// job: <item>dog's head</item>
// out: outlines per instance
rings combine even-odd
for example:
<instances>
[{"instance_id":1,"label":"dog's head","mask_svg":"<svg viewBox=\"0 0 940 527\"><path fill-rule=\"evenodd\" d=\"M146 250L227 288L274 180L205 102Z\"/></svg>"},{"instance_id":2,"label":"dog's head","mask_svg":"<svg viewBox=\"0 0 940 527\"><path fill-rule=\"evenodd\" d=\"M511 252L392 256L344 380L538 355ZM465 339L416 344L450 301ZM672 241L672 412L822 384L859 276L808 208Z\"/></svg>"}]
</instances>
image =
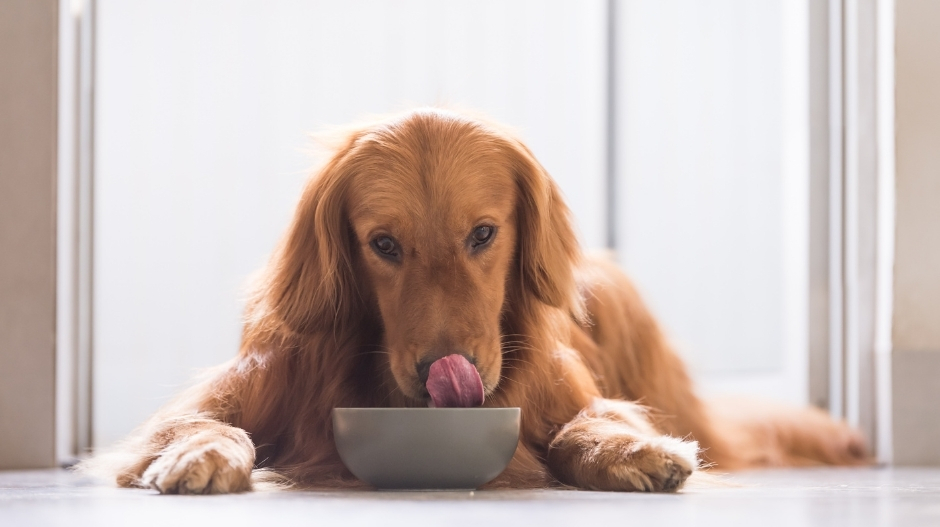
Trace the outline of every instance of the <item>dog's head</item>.
<instances>
[{"instance_id":1,"label":"dog's head","mask_svg":"<svg viewBox=\"0 0 940 527\"><path fill-rule=\"evenodd\" d=\"M496 389L501 375L504 340L518 342L520 335L504 335L508 313L518 317L547 306L575 314L580 304L572 270L579 253L567 209L554 182L523 145L494 126L439 110L423 110L356 130L306 188L288 234L272 261L266 303L293 332L357 330L357 324L381 324L383 350L388 353L389 366L400 391L415 399L428 397L424 384L431 362L447 355L462 354L477 368L487 393Z\"/></svg>"}]
</instances>

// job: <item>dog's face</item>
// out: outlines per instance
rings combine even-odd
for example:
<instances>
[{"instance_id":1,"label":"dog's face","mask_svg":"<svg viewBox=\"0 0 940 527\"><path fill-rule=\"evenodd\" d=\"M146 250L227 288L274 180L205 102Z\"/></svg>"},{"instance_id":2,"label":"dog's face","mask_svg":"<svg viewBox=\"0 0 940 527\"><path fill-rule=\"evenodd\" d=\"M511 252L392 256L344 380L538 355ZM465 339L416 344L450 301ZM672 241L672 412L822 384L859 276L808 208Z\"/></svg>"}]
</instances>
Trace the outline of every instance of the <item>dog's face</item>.
<instances>
[{"instance_id":1,"label":"dog's face","mask_svg":"<svg viewBox=\"0 0 940 527\"><path fill-rule=\"evenodd\" d=\"M413 398L427 398L425 383L431 362L447 355L464 354L477 369L487 394L497 386L501 371L500 320L510 268L517 244L517 185L512 164L501 147L488 136L460 123L421 123L425 126L408 125L384 128L360 138L346 202L357 250L380 312L391 371L401 390Z\"/></svg>"},{"instance_id":2,"label":"dog's face","mask_svg":"<svg viewBox=\"0 0 940 527\"><path fill-rule=\"evenodd\" d=\"M535 321L547 306L578 317L582 310L572 271L580 255L568 213L555 184L522 143L491 126L447 112L423 110L355 131L306 188L290 229L274 257L254 311L271 314L272 324L252 323L259 331L284 324L292 332L371 333L379 323L392 374L402 394L418 399L428 398L425 382L431 362L454 353L464 355L478 370L486 393L492 393L499 382L502 363L501 327L515 328ZM504 335L516 350L532 345L516 335ZM377 309L379 321L369 318Z\"/></svg>"}]
</instances>

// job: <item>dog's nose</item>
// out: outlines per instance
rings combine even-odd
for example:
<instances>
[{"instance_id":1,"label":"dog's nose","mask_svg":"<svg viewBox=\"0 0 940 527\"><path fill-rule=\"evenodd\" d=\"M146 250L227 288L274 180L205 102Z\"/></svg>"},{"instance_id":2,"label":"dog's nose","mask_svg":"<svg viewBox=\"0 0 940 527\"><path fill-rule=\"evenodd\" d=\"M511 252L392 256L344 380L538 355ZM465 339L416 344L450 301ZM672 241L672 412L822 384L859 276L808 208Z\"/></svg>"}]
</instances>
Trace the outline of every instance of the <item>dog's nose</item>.
<instances>
[{"instance_id":1,"label":"dog's nose","mask_svg":"<svg viewBox=\"0 0 940 527\"><path fill-rule=\"evenodd\" d=\"M416 363L416 369L419 380L422 386L426 384L429 376L430 368L433 363L441 358L454 354L458 354L463 356L472 364L476 366L476 359L465 352L451 351L450 352L438 353L432 353L427 356Z\"/></svg>"}]
</instances>

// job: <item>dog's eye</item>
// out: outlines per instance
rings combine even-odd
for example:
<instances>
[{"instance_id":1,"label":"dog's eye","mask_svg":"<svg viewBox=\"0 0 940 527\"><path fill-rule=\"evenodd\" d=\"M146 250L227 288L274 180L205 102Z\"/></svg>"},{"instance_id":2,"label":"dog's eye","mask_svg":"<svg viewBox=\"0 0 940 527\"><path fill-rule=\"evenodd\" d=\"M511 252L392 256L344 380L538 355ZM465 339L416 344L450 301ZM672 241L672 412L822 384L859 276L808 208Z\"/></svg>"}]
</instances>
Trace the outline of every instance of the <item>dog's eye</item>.
<instances>
[{"instance_id":1,"label":"dog's eye","mask_svg":"<svg viewBox=\"0 0 940 527\"><path fill-rule=\"evenodd\" d=\"M495 232L495 228L487 225L481 225L476 227L475 227L470 236L470 243L472 248L479 248L489 243L492 239Z\"/></svg>"},{"instance_id":2,"label":"dog's eye","mask_svg":"<svg viewBox=\"0 0 940 527\"><path fill-rule=\"evenodd\" d=\"M378 236L372 240L370 244L375 251L381 256L388 258L397 258L399 255L399 250L398 245L393 238L386 236Z\"/></svg>"}]
</instances>

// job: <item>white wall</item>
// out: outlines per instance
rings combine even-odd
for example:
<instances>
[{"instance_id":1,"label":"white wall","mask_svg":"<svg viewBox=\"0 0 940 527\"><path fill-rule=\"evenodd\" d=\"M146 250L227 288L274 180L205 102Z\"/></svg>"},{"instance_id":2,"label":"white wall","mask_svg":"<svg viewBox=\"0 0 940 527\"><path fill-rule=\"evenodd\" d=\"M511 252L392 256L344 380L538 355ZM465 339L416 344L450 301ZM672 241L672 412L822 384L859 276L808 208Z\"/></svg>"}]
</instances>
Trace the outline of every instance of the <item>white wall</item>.
<instances>
[{"instance_id":1,"label":"white wall","mask_svg":"<svg viewBox=\"0 0 940 527\"><path fill-rule=\"evenodd\" d=\"M644 0L619 3L617 80L617 240L619 257L708 390L757 393L802 403L807 400L808 144L808 16L806 3L786 0L750 1Z\"/></svg>"},{"instance_id":2,"label":"white wall","mask_svg":"<svg viewBox=\"0 0 940 527\"><path fill-rule=\"evenodd\" d=\"M940 22L940 4L919 0L897 0L896 83L896 181L897 209L893 348L898 352L919 351L940 352L940 271L940 209L937 205L940 194L940 65L940 34L936 30Z\"/></svg>"},{"instance_id":3,"label":"white wall","mask_svg":"<svg viewBox=\"0 0 940 527\"><path fill-rule=\"evenodd\" d=\"M55 465L55 421L56 225L56 97L59 80L57 76L57 1L20 0L0 2L0 165L0 469L48 468Z\"/></svg>"},{"instance_id":4,"label":"white wall","mask_svg":"<svg viewBox=\"0 0 940 527\"><path fill-rule=\"evenodd\" d=\"M940 4L923 0L896 0L894 94L893 107L896 117L894 121L896 154L894 169L895 206L893 288L893 333L890 344L892 367L891 394L893 401L893 461L902 465L940 465L940 421L937 408L940 392L937 376L940 370L940 239L940 130L940 61L937 54L940 49Z\"/></svg>"},{"instance_id":5,"label":"white wall","mask_svg":"<svg viewBox=\"0 0 940 527\"><path fill-rule=\"evenodd\" d=\"M93 443L107 445L141 422L200 369L221 362L236 353L240 326L240 289L247 275L262 265L289 218L312 159L303 151L312 145L306 134L376 113L438 103L474 108L518 129L544 165L558 179L575 214L585 245L599 247L604 241L605 5L603 1L386 1L300 2L98 0L95 126L94 354Z\"/></svg>"}]
</instances>

